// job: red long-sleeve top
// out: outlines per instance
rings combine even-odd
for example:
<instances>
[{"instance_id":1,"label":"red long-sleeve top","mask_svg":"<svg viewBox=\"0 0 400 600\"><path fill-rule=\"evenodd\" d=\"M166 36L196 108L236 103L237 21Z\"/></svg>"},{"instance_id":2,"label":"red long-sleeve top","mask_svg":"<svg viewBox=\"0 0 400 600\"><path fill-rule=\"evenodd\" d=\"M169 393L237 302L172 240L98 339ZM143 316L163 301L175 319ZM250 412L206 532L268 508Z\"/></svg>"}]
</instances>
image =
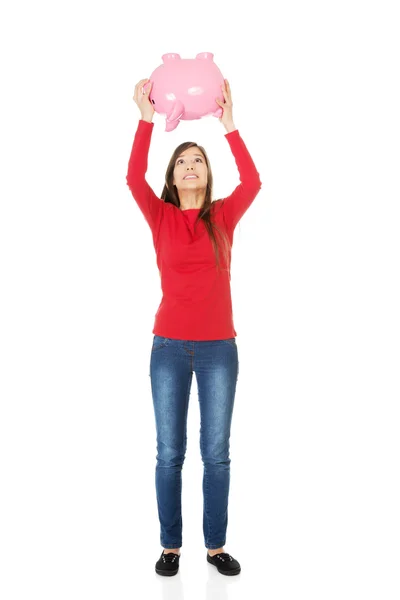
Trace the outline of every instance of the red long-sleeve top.
<instances>
[{"instance_id":1,"label":"red long-sleeve top","mask_svg":"<svg viewBox=\"0 0 400 600\"><path fill-rule=\"evenodd\" d=\"M234 230L238 222L250 206L261 188L260 176L248 151L237 129L225 134L239 171L240 183L228 197L212 202L212 219L220 229L226 232L230 244L228 261L225 260L223 248L218 232L220 271L217 270L214 248L204 223L200 220L194 229L194 224L200 209L190 209L182 210L171 203L165 202L156 195L145 179L148 163L149 148L154 124L140 119L134 139L126 177L127 185L151 229L157 264L161 278L162 298L156 314L152 333L164 337L195 341L224 339L236 337L237 333L234 327L230 283L231 250Z\"/></svg>"}]
</instances>

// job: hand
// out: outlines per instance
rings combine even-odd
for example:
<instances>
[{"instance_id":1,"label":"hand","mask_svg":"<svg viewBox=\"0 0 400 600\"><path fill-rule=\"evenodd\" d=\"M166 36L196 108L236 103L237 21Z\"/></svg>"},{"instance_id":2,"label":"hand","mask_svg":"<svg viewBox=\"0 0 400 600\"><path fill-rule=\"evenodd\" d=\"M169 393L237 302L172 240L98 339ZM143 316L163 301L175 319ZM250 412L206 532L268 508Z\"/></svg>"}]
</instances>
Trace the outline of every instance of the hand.
<instances>
[{"instance_id":1,"label":"hand","mask_svg":"<svg viewBox=\"0 0 400 600\"><path fill-rule=\"evenodd\" d=\"M149 79L141 79L136 85L133 99L139 108L141 115L142 120L146 120L151 122L155 111L152 104L149 99L149 94L152 88L152 84Z\"/></svg>"},{"instance_id":2,"label":"hand","mask_svg":"<svg viewBox=\"0 0 400 600\"><path fill-rule=\"evenodd\" d=\"M219 120L225 127L226 129L230 129L234 128L233 122L232 109L233 105L229 83L227 79L224 79L225 84L221 84L221 87L225 102L223 102L216 98L218 105L223 108L223 113Z\"/></svg>"}]
</instances>

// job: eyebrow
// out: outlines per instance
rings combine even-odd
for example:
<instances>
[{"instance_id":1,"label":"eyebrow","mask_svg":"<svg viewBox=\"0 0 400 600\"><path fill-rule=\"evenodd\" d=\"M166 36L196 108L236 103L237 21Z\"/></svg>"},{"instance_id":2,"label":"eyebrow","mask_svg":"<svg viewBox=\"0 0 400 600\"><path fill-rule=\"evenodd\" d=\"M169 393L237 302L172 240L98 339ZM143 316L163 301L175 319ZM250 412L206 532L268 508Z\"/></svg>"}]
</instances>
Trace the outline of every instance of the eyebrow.
<instances>
[{"instance_id":1,"label":"eyebrow","mask_svg":"<svg viewBox=\"0 0 400 600\"><path fill-rule=\"evenodd\" d=\"M203 158L203 155L194 153L193 152L192 156L199 156ZM187 156L182 154L177 157L178 158L185 156Z\"/></svg>"}]
</instances>

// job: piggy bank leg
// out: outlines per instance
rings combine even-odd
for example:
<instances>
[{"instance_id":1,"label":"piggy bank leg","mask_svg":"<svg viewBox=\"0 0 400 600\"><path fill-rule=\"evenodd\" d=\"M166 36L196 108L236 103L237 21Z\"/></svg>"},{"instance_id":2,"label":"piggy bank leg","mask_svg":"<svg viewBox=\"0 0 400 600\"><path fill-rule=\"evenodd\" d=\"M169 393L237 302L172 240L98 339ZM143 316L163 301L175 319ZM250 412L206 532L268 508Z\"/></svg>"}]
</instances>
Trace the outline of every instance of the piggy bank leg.
<instances>
[{"instance_id":1,"label":"piggy bank leg","mask_svg":"<svg viewBox=\"0 0 400 600\"><path fill-rule=\"evenodd\" d=\"M166 120L166 126L165 131L168 132L174 130L178 125L180 121L178 119L171 121L168 120L168 117Z\"/></svg>"},{"instance_id":2,"label":"piggy bank leg","mask_svg":"<svg viewBox=\"0 0 400 600\"><path fill-rule=\"evenodd\" d=\"M184 107L183 103L179 100L176 100L172 106L170 111L168 112L167 113L167 120L172 121L176 120L181 118L184 113Z\"/></svg>"},{"instance_id":3,"label":"piggy bank leg","mask_svg":"<svg viewBox=\"0 0 400 600\"><path fill-rule=\"evenodd\" d=\"M180 100L176 100L171 109L169 113L167 113L166 124L166 131L171 131L176 128L179 123L180 118L184 115L184 105Z\"/></svg>"},{"instance_id":4,"label":"piggy bank leg","mask_svg":"<svg viewBox=\"0 0 400 600\"><path fill-rule=\"evenodd\" d=\"M211 115L219 118L221 117L223 113L223 109L220 107Z\"/></svg>"}]
</instances>

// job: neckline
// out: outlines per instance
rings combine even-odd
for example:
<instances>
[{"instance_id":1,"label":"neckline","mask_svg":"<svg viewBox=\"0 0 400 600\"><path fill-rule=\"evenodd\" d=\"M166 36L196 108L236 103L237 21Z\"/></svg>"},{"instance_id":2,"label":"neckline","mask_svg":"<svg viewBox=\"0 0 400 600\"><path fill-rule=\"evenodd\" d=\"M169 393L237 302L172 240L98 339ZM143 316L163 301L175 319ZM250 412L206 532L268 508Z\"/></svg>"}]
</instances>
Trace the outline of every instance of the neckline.
<instances>
[{"instance_id":1,"label":"neckline","mask_svg":"<svg viewBox=\"0 0 400 600\"><path fill-rule=\"evenodd\" d=\"M185 212L193 210L202 210L199 208L191 208L187 209L181 209L180 208L181 212Z\"/></svg>"}]
</instances>

